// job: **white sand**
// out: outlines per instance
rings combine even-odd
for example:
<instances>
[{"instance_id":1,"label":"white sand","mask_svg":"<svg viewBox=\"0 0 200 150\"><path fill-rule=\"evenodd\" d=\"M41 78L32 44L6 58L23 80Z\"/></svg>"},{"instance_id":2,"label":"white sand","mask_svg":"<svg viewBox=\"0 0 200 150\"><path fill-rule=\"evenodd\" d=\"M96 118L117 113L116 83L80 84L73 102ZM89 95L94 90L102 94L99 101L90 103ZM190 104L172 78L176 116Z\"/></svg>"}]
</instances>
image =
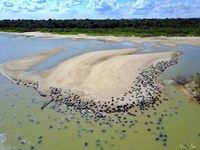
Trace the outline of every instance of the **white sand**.
<instances>
[{"instance_id":1,"label":"white sand","mask_svg":"<svg viewBox=\"0 0 200 150\"><path fill-rule=\"evenodd\" d=\"M63 35L46 33L36 32L27 32L23 33L11 33L18 37L22 36L23 37L31 37L50 38L63 38L80 39L99 40L109 41L114 42L124 42L122 41L137 43L153 42L157 42L161 44L162 45L175 46L178 44L191 45L196 46L200 46L200 37L167 37L163 36L155 37L143 37L145 38L137 37L133 37L135 36L129 37L125 37L107 36L91 36L83 34L73 35Z\"/></svg>"},{"instance_id":2,"label":"white sand","mask_svg":"<svg viewBox=\"0 0 200 150\"><path fill-rule=\"evenodd\" d=\"M155 53L141 54L133 54L142 48L137 49L130 49L112 50L92 52L83 54L65 61L59 64L53 68L49 70L44 71L40 73L31 72L27 72L28 68L43 61L47 59L54 54L61 50L54 50L22 59L11 61L0 65L0 70L5 74L12 78L19 79L28 82L39 82L39 88L49 94L50 87L62 88L64 90L71 90L83 93L84 97L87 98L104 99L109 98L109 99L113 96L117 97L121 97L131 86L133 82L139 74L141 70L145 69L146 67L156 63L162 60L169 60L171 57L172 51Z\"/></svg>"}]
</instances>

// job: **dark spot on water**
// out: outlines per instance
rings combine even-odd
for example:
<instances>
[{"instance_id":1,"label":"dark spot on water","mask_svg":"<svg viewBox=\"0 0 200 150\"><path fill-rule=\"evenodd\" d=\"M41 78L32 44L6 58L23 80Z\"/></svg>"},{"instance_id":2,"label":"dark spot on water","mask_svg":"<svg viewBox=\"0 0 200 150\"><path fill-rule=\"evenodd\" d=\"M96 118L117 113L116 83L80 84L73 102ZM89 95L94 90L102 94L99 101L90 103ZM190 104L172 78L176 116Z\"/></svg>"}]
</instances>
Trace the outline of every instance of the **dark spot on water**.
<instances>
[{"instance_id":1,"label":"dark spot on water","mask_svg":"<svg viewBox=\"0 0 200 150\"><path fill-rule=\"evenodd\" d=\"M20 141L22 139L19 135L17 139Z\"/></svg>"},{"instance_id":2,"label":"dark spot on water","mask_svg":"<svg viewBox=\"0 0 200 150\"><path fill-rule=\"evenodd\" d=\"M21 140L20 144L23 144L21 145L26 144L26 140Z\"/></svg>"},{"instance_id":3,"label":"dark spot on water","mask_svg":"<svg viewBox=\"0 0 200 150\"><path fill-rule=\"evenodd\" d=\"M38 142L38 144L41 144L42 143L42 139L39 139Z\"/></svg>"},{"instance_id":4,"label":"dark spot on water","mask_svg":"<svg viewBox=\"0 0 200 150\"><path fill-rule=\"evenodd\" d=\"M34 119L30 118L29 120L30 122L34 122Z\"/></svg>"},{"instance_id":5,"label":"dark spot on water","mask_svg":"<svg viewBox=\"0 0 200 150\"><path fill-rule=\"evenodd\" d=\"M31 149L34 149L35 148L34 145L31 145Z\"/></svg>"},{"instance_id":6,"label":"dark spot on water","mask_svg":"<svg viewBox=\"0 0 200 150\"><path fill-rule=\"evenodd\" d=\"M127 132L125 131L127 130L122 130L123 133Z\"/></svg>"},{"instance_id":7,"label":"dark spot on water","mask_svg":"<svg viewBox=\"0 0 200 150\"><path fill-rule=\"evenodd\" d=\"M104 129L100 131L103 133L105 133L107 131Z\"/></svg>"},{"instance_id":8,"label":"dark spot on water","mask_svg":"<svg viewBox=\"0 0 200 150\"><path fill-rule=\"evenodd\" d=\"M83 145L88 146L88 142L84 142L86 143Z\"/></svg>"},{"instance_id":9,"label":"dark spot on water","mask_svg":"<svg viewBox=\"0 0 200 150\"><path fill-rule=\"evenodd\" d=\"M158 141L160 139L158 137L154 140Z\"/></svg>"},{"instance_id":10,"label":"dark spot on water","mask_svg":"<svg viewBox=\"0 0 200 150\"><path fill-rule=\"evenodd\" d=\"M96 140L96 143L99 143L100 141L101 140Z\"/></svg>"}]
</instances>

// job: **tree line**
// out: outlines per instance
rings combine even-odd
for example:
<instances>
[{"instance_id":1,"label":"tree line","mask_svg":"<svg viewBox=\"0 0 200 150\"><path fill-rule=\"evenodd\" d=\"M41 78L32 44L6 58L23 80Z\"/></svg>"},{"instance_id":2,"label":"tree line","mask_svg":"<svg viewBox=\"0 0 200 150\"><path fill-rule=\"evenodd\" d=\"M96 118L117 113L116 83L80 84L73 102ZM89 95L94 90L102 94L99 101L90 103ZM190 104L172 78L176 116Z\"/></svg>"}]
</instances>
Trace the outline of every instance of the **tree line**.
<instances>
[{"instance_id":1,"label":"tree line","mask_svg":"<svg viewBox=\"0 0 200 150\"><path fill-rule=\"evenodd\" d=\"M180 18L175 19L123 19L119 20L109 19L99 20L89 19L79 20L75 19L67 20L57 20L53 19L43 20L25 20L21 19L15 20L0 20L0 31L15 32L32 32L34 31L47 32L63 34L77 34L82 33L80 34L97 35L104 35L127 36L157 36L200 36L200 18L190 18L186 19Z\"/></svg>"},{"instance_id":2,"label":"tree line","mask_svg":"<svg viewBox=\"0 0 200 150\"><path fill-rule=\"evenodd\" d=\"M45 20L20 20L22 19L16 20L0 20L0 28L28 28L32 29L43 28L51 28L49 29L56 28L105 28L103 29L112 28L120 28L124 27L137 28L143 28L160 27L167 28L165 27L174 28L181 28L196 27L200 28L200 18L180 19L182 18L178 19L139 19L127 20L129 19L113 20L109 19L103 20L89 20L91 19L79 20L74 19L72 20L57 20L53 19Z\"/></svg>"}]
</instances>

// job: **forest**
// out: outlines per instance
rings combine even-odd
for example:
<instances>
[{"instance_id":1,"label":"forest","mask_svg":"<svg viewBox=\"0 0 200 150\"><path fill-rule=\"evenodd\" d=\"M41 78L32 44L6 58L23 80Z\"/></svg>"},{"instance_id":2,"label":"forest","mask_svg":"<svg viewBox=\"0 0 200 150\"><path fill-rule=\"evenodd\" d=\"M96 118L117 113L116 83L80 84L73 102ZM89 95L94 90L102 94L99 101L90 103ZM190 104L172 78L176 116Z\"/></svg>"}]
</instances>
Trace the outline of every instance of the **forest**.
<instances>
[{"instance_id":1,"label":"forest","mask_svg":"<svg viewBox=\"0 0 200 150\"><path fill-rule=\"evenodd\" d=\"M97 20L93 20L89 19L81 20L74 19L70 20L57 20L53 19L43 20L20 20L22 19L14 20L0 20L0 31L11 32L33 32L35 31L46 32L64 34L78 34L99 35L103 35L126 36L139 36L143 37L150 36L200 36L200 18L190 18L186 19L180 18L174 19L170 19L127 19L115 20L111 19Z\"/></svg>"}]
</instances>

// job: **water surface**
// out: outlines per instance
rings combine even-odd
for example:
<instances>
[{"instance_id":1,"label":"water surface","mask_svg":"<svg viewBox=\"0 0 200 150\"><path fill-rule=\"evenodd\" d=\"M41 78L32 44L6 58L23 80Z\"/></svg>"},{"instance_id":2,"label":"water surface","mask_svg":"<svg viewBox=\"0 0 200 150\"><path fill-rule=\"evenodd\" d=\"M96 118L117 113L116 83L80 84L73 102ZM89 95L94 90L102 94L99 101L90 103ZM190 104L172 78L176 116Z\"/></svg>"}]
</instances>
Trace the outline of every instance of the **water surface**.
<instances>
[{"instance_id":1,"label":"water surface","mask_svg":"<svg viewBox=\"0 0 200 150\"><path fill-rule=\"evenodd\" d=\"M97 149L122 150L131 150L135 149L150 150L160 149L173 150L179 150L183 144L196 146L196 149L200 149L200 116L200 106L191 100L172 84L166 84L166 90L169 97L169 101L165 101L156 108L156 110L151 109L142 113L138 111L135 117L124 114L126 118L127 122L133 122L130 127L130 123L124 124L112 124L112 126L107 124L108 120L100 120L96 122L93 118L84 118L72 108L67 108L60 107L54 110L50 107L41 111L40 108L44 101L49 100L49 98L40 97L36 90L26 87L13 84L0 74L0 133L6 133L7 142L0 144L0 149L31 149L31 145L38 150L52 150L56 149L61 150L76 150L81 149L92 150ZM53 48L64 47L66 50L54 56L48 61L34 67L38 71L51 67L65 59L73 57L86 52L99 50L138 47L144 46L145 50L139 53L144 53L168 50L182 50L185 54L181 56L179 64L168 69L164 73L161 77L162 82L166 81L178 74L182 74L188 76L193 75L197 72L200 72L200 56L200 48L186 45L179 45L175 47L163 46L159 49L153 49L152 46L159 45L158 43L153 43L137 44L125 42L121 43L112 43L94 40L51 39L33 38L17 38L7 34L0 34L0 63L13 59L20 58L44 51ZM161 123L157 124L160 117L162 119ZM113 115L111 115L114 120L117 118ZM163 135L167 135L166 139Z\"/></svg>"}]
</instances>

